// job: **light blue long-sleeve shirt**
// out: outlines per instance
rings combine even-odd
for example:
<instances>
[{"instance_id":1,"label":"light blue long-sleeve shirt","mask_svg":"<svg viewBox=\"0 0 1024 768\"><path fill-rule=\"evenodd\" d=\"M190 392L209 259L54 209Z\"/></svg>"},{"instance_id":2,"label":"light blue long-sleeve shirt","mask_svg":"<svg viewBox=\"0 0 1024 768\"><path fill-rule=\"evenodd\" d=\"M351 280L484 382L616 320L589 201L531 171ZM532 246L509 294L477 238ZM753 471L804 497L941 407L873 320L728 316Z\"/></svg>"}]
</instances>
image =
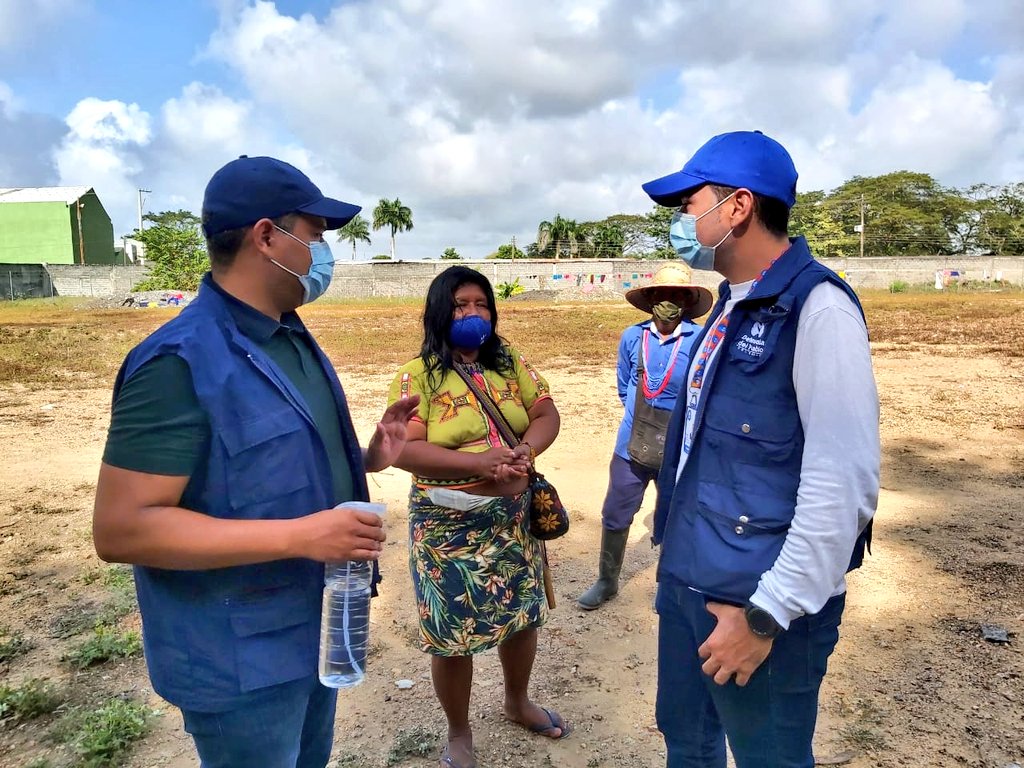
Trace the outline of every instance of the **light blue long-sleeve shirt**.
<instances>
[{"instance_id":1,"label":"light blue long-sleeve shirt","mask_svg":"<svg viewBox=\"0 0 1024 768\"><path fill-rule=\"evenodd\" d=\"M647 402L659 409L672 410L679 394L684 386L693 344L701 327L691 321L683 320L669 336L663 337L659 335L651 319L626 328L620 339L617 367L617 382L618 396L624 407L624 415L619 427L614 452L618 456L629 461L627 448L632 428L636 390L638 386L638 357L641 353L643 334L648 333L648 355L644 365L648 371L649 387L653 383L656 390L671 360L673 347L678 339L679 347L667 386L655 397Z\"/></svg>"}]
</instances>

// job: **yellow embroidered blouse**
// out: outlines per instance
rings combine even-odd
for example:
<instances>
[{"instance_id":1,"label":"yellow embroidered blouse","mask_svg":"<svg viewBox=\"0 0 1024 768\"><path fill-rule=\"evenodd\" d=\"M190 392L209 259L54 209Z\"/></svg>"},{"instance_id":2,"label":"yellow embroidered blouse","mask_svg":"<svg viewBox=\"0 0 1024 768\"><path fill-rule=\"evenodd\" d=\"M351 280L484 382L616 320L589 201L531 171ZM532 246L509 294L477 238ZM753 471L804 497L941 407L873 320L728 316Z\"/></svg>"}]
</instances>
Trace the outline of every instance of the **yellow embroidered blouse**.
<instances>
[{"instance_id":1,"label":"yellow embroidered blouse","mask_svg":"<svg viewBox=\"0 0 1024 768\"><path fill-rule=\"evenodd\" d=\"M449 370L439 382L436 375L428 377L422 359L416 358L401 367L390 388L388 404L417 393L421 397L418 410L412 418L426 425L428 442L447 448L472 452L480 452L503 445L498 432L458 373ZM529 425L528 410L539 400L551 397L548 382L511 346L509 352L513 361L514 378L507 379L498 372L480 368L477 377L477 384L485 383L490 394L519 437L523 435ZM468 487L482 481L478 477L444 480L416 477L415 482L420 486Z\"/></svg>"}]
</instances>

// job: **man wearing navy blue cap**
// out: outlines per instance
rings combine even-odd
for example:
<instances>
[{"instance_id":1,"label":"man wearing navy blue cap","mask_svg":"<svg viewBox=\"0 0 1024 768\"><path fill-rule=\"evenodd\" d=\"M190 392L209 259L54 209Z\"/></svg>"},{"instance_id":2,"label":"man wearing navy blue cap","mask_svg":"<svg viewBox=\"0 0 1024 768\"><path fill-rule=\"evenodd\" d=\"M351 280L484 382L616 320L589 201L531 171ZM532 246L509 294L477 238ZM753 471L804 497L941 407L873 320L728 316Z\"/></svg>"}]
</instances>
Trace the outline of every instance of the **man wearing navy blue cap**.
<instances>
[{"instance_id":1,"label":"man wearing navy blue cap","mask_svg":"<svg viewBox=\"0 0 1024 768\"><path fill-rule=\"evenodd\" d=\"M656 203L677 208L669 232L676 253L694 268L717 271L725 277L703 333L694 344L691 365L669 427L655 513L654 541L663 545L658 567L659 661L657 720L666 742L668 768L725 768L725 735L739 768L810 768L819 688L836 641L845 602L845 572L859 566L868 543L879 490L879 410L864 317L857 297L839 276L814 260L803 237L787 237L789 211L796 198L797 171L783 146L759 132L735 132L713 137L679 171L642 185Z\"/></svg>"},{"instance_id":2,"label":"man wearing navy blue cap","mask_svg":"<svg viewBox=\"0 0 1024 768\"><path fill-rule=\"evenodd\" d=\"M129 352L115 383L111 423L98 482L93 525L95 548L103 560L134 564L146 659L154 690L182 710L186 729L193 737L204 768L322 768L329 762L337 692L321 685L316 673L324 562L377 559L385 536L379 516L344 508L346 501L369 500L365 472L387 468L401 452L416 403L406 399L386 411L365 451L359 447L341 386L332 366L294 310L324 294L332 276L333 258L323 232L344 226L361 208L327 197L298 169L270 157L241 157L218 170L207 186L201 214L211 265L194 302Z\"/></svg>"}]
</instances>

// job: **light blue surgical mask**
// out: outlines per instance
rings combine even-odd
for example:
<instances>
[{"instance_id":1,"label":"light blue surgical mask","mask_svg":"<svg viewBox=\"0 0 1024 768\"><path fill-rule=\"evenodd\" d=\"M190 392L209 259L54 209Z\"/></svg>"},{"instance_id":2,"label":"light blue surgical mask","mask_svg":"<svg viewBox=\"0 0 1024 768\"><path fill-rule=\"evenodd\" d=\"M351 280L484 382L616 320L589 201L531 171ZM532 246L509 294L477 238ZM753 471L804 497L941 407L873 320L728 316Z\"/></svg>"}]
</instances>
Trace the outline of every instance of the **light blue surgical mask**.
<instances>
[{"instance_id":1,"label":"light blue surgical mask","mask_svg":"<svg viewBox=\"0 0 1024 768\"><path fill-rule=\"evenodd\" d=\"M310 249L311 263L307 275L300 275L271 258L271 262L280 268L296 277L302 286L304 292L302 304L307 304L314 301L325 293L332 279L335 260L329 244L324 241L314 241L306 243L282 228L275 225L276 229Z\"/></svg>"},{"instance_id":2,"label":"light blue surgical mask","mask_svg":"<svg viewBox=\"0 0 1024 768\"><path fill-rule=\"evenodd\" d=\"M707 211L699 216L683 213L678 211L673 215L670 226L669 239L678 256L691 267L695 269L713 271L715 266L715 250L732 234L733 229L729 230L715 246L707 246L699 241L696 230L697 221L709 214L735 194L734 192L717 203Z\"/></svg>"}]
</instances>

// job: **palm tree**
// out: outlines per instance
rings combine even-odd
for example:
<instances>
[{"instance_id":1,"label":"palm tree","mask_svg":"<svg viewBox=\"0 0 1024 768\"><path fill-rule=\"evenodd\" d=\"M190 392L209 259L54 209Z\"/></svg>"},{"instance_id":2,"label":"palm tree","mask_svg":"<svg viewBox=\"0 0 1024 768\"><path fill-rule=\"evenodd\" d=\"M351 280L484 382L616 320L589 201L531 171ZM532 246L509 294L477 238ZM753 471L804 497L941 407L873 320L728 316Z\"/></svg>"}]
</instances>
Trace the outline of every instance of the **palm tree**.
<instances>
[{"instance_id":1,"label":"palm tree","mask_svg":"<svg viewBox=\"0 0 1024 768\"><path fill-rule=\"evenodd\" d=\"M413 225L411 209L401 203L400 199L396 198L392 201L381 199L373 212L373 229L377 230L389 226L391 230L391 259L395 260L395 234L399 231L407 231L412 229Z\"/></svg>"},{"instance_id":2,"label":"palm tree","mask_svg":"<svg viewBox=\"0 0 1024 768\"><path fill-rule=\"evenodd\" d=\"M559 258L563 248L567 248L571 255L575 252L580 228L576 221L564 218L557 214L552 221L542 221L538 228L537 242L538 248L542 254L553 244L555 260Z\"/></svg>"},{"instance_id":3,"label":"palm tree","mask_svg":"<svg viewBox=\"0 0 1024 768\"><path fill-rule=\"evenodd\" d=\"M366 219L357 214L354 218L349 221L346 225L339 230L337 239L339 242L346 241L352 243L352 259L356 260L356 248L357 242L361 241L370 244L371 240L369 233L369 225Z\"/></svg>"}]
</instances>

